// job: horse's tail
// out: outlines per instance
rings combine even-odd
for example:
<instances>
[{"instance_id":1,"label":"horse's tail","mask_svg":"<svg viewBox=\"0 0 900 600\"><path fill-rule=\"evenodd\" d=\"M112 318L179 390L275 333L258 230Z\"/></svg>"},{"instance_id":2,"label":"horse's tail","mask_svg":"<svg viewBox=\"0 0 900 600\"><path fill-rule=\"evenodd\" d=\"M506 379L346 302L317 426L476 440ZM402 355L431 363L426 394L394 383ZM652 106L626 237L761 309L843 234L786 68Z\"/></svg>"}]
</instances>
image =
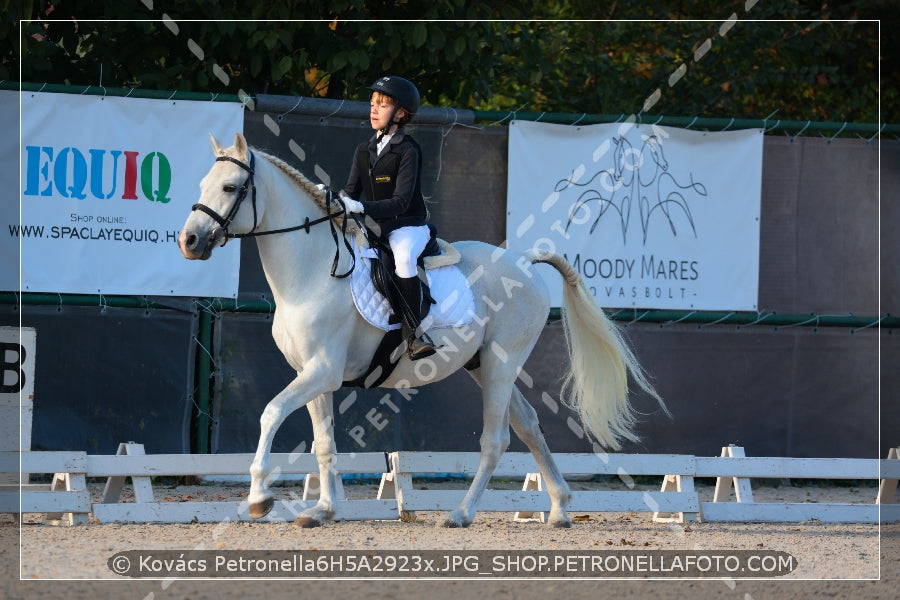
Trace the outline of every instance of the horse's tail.
<instances>
[{"instance_id":1,"label":"horse's tail","mask_svg":"<svg viewBox=\"0 0 900 600\"><path fill-rule=\"evenodd\" d=\"M604 447L616 450L620 448L622 439L638 441L638 436L632 431L637 417L628 400L628 374L638 386L658 401L668 415L668 410L646 375L620 331L598 305L573 267L562 257L556 254L531 251L527 256L532 263L542 262L553 266L564 278L562 319L570 360L570 366L565 376L562 391L563 402L579 415L585 431Z\"/></svg>"}]
</instances>

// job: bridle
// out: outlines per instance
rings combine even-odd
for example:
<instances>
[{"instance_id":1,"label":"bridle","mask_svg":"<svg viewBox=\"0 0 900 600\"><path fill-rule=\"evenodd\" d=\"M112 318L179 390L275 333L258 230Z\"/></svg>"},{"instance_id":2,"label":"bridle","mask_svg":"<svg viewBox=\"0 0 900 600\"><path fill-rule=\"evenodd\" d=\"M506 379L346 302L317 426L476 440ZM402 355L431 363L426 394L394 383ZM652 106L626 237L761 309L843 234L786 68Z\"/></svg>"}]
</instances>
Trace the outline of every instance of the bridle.
<instances>
[{"instance_id":1,"label":"bridle","mask_svg":"<svg viewBox=\"0 0 900 600\"><path fill-rule=\"evenodd\" d=\"M258 221L256 187L254 183L254 175L255 155L248 151L250 159L248 164L229 156L218 156L215 162L226 161L234 163L247 172L248 176L238 191L237 198L225 217L222 216L204 204L197 203L192 206L192 211L198 210L206 214L218 224L222 234L222 247L228 240L277 234L303 230L309 235L312 226L325 222L329 223L336 249L330 275L337 278L346 278L355 268L355 255L346 237L347 219L342 222L340 229L344 244L352 259L351 265L345 274L336 274L340 252L340 243L334 218L346 214L341 199L330 188L326 188L326 216L311 220L306 216L303 224L274 230L257 231ZM249 191L253 212L253 226L248 233L232 233L228 229ZM331 201L336 201L341 207L341 211L331 212Z\"/></svg>"}]
</instances>

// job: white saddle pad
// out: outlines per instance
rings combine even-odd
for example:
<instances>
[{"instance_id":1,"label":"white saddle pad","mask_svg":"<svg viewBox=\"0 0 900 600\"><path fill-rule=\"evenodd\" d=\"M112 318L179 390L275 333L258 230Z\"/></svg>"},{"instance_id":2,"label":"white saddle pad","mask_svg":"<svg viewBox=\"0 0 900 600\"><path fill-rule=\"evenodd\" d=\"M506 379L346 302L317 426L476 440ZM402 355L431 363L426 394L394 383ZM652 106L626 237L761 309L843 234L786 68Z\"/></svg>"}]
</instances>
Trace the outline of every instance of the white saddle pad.
<instances>
[{"instance_id":1,"label":"white saddle pad","mask_svg":"<svg viewBox=\"0 0 900 600\"><path fill-rule=\"evenodd\" d=\"M461 270L455 264L426 270L431 295L436 300L422 324L423 330L463 326L471 322L475 311L473 295ZM354 303L360 314L372 325L384 331L401 328L401 323L389 323L392 312L389 304L385 297L376 290L371 280L371 262L367 259L376 257L376 250L355 246L357 258L356 266L351 275L351 287Z\"/></svg>"}]
</instances>

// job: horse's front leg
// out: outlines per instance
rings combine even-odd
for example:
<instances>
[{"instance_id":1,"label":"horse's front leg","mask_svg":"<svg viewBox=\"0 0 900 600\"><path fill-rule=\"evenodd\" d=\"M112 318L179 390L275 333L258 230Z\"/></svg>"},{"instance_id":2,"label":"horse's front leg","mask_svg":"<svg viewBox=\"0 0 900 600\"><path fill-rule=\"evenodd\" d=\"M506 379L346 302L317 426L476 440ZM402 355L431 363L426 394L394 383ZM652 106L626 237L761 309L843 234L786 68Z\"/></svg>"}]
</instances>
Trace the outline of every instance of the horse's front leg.
<instances>
[{"instance_id":1,"label":"horse's front leg","mask_svg":"<svg viewBox=\"0 0 900 600\"><path fill-rule=\"evenodd\" d=\"M316 505L299 513L295 521L295 525L306 528L320 526L324 521L333 520L336 511L337 489L337 479L339 475L336 466L336 446L333 433L334 427L332 393L327 393L317 397L307 405L312 421L314 433L314 439L313 448L319 464L319 478L320 488L318 501Z\"/></svg>"},{"instance_id":2,"label":"horse's front leg","mask_svg":"<svg viewBox=\"0 0 900 600\"><path fill-rule=\"evenodd\" d=\"M248 498L249 508L249 516L254 519L262 518L271 511L274 505L274 497L268 486L268 480L271 475L269 461L272 442L277 431L286 418L297 409L323 393L330 391L331 378L315 372L315 369L309 368L302 371L287 387L268 403L260 419L261 431L258 448L250 468L251 486Z\"/></svg>"}]
</instances>

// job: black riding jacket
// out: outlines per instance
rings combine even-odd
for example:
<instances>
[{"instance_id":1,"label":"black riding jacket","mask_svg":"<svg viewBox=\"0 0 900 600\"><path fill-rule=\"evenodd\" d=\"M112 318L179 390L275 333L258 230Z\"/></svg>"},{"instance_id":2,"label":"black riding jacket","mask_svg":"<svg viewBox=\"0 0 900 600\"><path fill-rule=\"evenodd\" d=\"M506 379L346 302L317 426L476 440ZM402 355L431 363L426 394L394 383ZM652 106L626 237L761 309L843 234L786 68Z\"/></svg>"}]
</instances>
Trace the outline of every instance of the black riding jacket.
<instances>
[{"instance_id":1,"label":"black riding jacket","mask_svg":"<svg viewBox=\"0 0 900 600\"><path fill-rule=\"evenodd\" d=\"M413 138L400 129L391 138L381 154L377 155L377 134L368 141L357 146L347 183L343 191L352 198L358 200L364 195L362 202L366 216L372 218L380 227L379 237L386 237L389 232L400 227L425 225L427 213L421 188L422 153L420 147Z\"/></svg>"}]
</instances>

